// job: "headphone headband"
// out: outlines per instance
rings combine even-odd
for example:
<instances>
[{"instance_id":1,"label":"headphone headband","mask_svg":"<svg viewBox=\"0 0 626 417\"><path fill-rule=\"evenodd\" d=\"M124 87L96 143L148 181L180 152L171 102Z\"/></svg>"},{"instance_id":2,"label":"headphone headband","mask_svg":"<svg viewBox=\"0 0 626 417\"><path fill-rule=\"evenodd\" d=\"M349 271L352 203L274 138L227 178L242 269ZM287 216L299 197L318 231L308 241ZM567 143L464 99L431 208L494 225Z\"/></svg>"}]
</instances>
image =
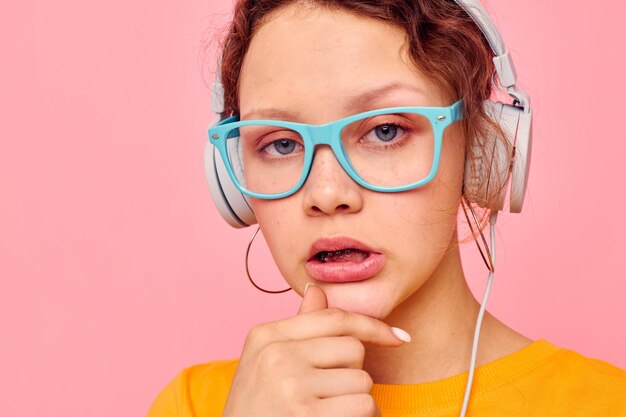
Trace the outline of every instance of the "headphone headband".
<instances>
[{"instance_id":1,"label":"headphone headband","mask_svg":"<svg viewBox=\"0 0 626 417\"><path fill-rule=\"evenodd\" d=\"M488 41L495 55L498 56L504 54L505 50L503 41L490 16L478 0L454 0L457 4L461 6L481 29Z\"/></svg>"},{"instance_id":2,"label":"headphone headband","mask_svg":"<svg viewBox=\"0 0 626 417\"><path fill-rule=\"evenodd\" d=\"M500 83L505 87L511 87L515 85L517 78L517 74L511 57L508 51L505 50L505 46L500 34L490 16L478 0L453 0L465 10L481 30L493 50L494 56L493 60Z\"/></svg>"}]
</instances>

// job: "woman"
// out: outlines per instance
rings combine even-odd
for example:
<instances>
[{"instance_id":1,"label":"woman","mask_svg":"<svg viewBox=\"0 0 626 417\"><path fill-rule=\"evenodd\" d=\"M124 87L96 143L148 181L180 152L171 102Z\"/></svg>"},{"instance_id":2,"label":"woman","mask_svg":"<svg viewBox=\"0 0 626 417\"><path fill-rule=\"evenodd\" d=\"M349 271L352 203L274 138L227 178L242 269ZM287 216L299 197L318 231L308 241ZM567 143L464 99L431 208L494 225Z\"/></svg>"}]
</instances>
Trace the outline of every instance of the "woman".
<instances>
[{"instance_id":1,"label":"woman","mask_svg":"<svg viewBox=\"0 0 626 417\"><path fill-rule=\"evenodd\" d=\"M493 53L485 36L465 10L452 0L427 0L374 2L319 0L297 1L238 1L234 20L224 47L221 74L224 85L225 114L232 117L210 132L238 188L245 194L281 272L289 286L304 297L297 316L257 325L249 333L239 360L213 362L185 369L157 398L148 416L280 417L285 416L487 416L626 416L626 371L556 346L543 339L532 341L482 310L466 283L460 258L457 231L458 208L491 207L481 216L493 225L506 177L512 151L505 133L489 116L483 102L492 95ZM497 139L494 169L485 177L485 162L493 146L480 138ZM331 144L329 132L336 132L343 148ZM485 247L485 262L492 271L494 258ZM479 350L475 345L477 328L481 334ZM325 131L317 126L337 122ZM434 151L440 133L441 152Z\"/></svg>"}]
</instances>

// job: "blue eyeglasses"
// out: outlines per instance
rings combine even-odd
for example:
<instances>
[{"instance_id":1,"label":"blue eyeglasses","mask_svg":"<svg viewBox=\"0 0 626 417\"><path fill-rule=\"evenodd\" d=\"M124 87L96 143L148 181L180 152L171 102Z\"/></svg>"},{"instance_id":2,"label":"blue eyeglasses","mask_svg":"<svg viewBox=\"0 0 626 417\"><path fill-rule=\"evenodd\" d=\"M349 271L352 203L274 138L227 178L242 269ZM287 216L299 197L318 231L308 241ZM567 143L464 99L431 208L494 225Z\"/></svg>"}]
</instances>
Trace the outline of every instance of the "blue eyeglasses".
<instances>
[{"instance_id":1,"label":"blue eyeglasses","mask_svg":"<svg viewBox=\"0 0 626 417\"><path fill-rule=\"evenodd\" d=\"M430 182L435 176L439 165L443 133L446 127L463 117L463 104L460 100L448 107L393 107L363 112L322 125L314 125L276 120L251 120L239 121L237 116L226 119L208 130L210 142L216 146L235 185L243 194L260 199L277 199L289 196L298 191L304 183L311 169L315 147L319 145L328 145L344 170L353 180L365 188L380 192L399 192L417 188Z\"/></svg>"}]
</instances>

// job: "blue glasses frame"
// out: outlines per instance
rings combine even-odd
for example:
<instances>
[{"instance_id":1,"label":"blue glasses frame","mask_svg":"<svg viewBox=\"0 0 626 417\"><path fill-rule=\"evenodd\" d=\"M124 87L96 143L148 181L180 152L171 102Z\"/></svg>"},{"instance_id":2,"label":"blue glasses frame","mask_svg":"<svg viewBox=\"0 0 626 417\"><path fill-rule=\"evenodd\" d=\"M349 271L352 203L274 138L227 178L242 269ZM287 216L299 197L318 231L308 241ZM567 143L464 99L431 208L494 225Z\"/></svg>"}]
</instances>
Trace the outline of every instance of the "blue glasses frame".
<instances>
[{"instance_id":1,"label":"blue glasses frame","mask_svg":"<svg viewBox=\"0 0 626 417\"><path fill-rule=\"evenodd\" d=\"M218 150L225 164L228 174L239 191L248 196L260 199L278 199L290 196L299 190L305 182L311 169L315 147L319 145L328 145L344 170L355 182L367 189L379 192L402 192L420 187L431 181L435 176L439 166L443 133L446 127L463 118L463 102L460 100L447 107L391 107L364 112L321 125L315 125L277 120L248 120L240 121L237 115L224 120L208 130L209 140ZM340 135L343 128L356 121L364 118L393 113L410 113L425 116L432 124L434 135L434 151L432 167L427 177L414 183L397 187L380 187L368 183L359 176L352 166L344 150ZM246 189L240 182L236 176L229 158L227 148L228 133L235 129L249 125L267 125L287 128L299 133L303 140L305 153L301 177L296 185L287 191L276 194L261 194Z\"/></svg>"}]
</instances>

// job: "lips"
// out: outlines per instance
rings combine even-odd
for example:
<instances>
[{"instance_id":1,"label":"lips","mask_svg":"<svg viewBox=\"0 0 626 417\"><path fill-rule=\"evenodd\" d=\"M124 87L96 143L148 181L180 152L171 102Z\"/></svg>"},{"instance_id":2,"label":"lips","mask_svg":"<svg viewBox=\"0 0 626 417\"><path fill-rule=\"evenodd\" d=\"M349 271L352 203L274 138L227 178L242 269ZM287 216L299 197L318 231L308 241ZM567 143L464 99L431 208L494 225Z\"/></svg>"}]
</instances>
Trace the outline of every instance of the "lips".
<instances>
[{"instance_id":1,"label":"lips","mask_svg":"<svg viewBox=\"0 0 626 417\"><path fill-rule=\"evenodd\" d=\"M305 264L305 268L311 277L321 282L353 282L365 280L372 277L382 269L385 259L384 254L376 251L359 241L346 237L323 238L314 242L309 253L309 258Z\"/></svg>"}]
</instances>

